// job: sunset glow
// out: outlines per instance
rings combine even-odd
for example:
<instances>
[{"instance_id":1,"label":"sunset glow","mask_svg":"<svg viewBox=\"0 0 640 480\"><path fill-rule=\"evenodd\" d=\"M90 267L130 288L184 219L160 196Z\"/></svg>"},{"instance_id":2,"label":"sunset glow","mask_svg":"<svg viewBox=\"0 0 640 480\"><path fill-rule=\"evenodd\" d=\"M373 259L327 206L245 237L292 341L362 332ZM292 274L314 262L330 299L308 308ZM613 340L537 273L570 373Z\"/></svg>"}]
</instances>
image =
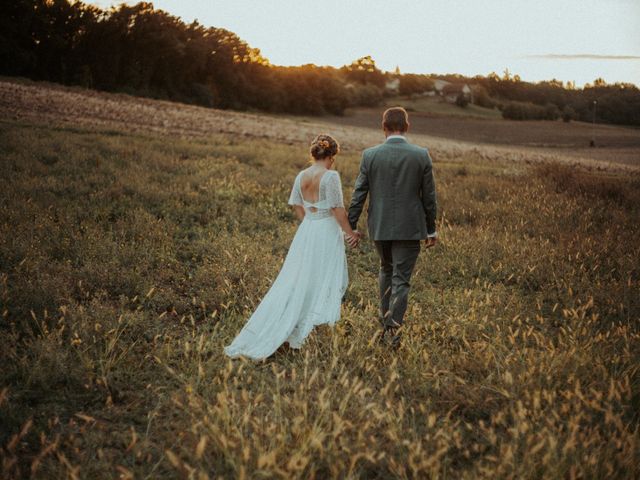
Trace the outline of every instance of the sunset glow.
<instances>
[{"instance_id":1,"label":"sunset glow","mask_svg":"<svg viewBox=\"0 0 640 480\"><path fill-rule=\"evenodd\" d=\"M277 65L300 65L310 63L321 65L341 66L365 55L371 55L381 69L391 71L397 66L405 73L458 73L466 75L487 74L494 71L500 74L506 69L528 81L536 81L554 78L574 82L580 86L601 76L608 82L631 82L640 85L640 3L633 0L570 0L563 2L544 0L537 2L492 0L484 2L456 0L450 2L416 1L383 2L378 0L328 1L291 0L222 2L217 0L155 0L153 5L189 22L195 20L206 26L221 27L233 31ZM104 7L123 3L103 0L92 3Z\"/></svg>"}]
</instances>

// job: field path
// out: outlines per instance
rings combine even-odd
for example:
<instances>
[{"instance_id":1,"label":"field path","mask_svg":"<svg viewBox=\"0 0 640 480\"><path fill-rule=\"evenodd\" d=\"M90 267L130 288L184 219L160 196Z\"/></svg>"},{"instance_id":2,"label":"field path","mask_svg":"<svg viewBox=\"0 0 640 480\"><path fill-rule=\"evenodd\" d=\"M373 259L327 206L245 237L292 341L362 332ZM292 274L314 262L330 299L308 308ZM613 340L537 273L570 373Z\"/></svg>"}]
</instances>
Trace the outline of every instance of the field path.
<instances>
[{"instance_id":1,"label":"field path","mask_svg":"<svg viewBox=\"0 0 640 480\"><path fill-rule=\"evenodd\" d=\"M14 81L5 77L0 82L0 118L40 123L51 123L123 130L130 132L154 132L187 138L200 137L217 133L223 133L249 137L268 138L287 143L308 143L317 133L329 133L337 138L345 150L357 150L381 142L381 134L369 128L335 124L321 118L312 119L240 112L208 108L184 104L46 83L21 80ZM525 148L471 143L422 135L412 134L411 140L421 145L429 146L436 160L456 161L463 157L490 160L523 162L560 161L598 170L640 172L640 167L596 160Z\"/></svg>"}]
</instances>

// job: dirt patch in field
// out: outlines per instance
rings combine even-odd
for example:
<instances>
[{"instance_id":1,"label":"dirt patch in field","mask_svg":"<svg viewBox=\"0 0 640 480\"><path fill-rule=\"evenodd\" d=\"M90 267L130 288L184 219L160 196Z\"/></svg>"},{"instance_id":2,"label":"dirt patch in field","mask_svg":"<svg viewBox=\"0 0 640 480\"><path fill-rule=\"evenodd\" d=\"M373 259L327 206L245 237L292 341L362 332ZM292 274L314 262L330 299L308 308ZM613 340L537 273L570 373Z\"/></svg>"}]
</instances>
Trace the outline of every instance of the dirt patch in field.
<instances>
[{"instance_id":1,"label":"dirt patch in field","mask_svg":"<svg viewBox=\"0 0 640 480\"><path fill-rule=\"evenodd\" d=\"M0 118L41 123L51 123L123 130L130 132L153 132L182 137L199 137L219 133L227 133L241 136L269 138L288 143L307 143L318 133L334 134L345 150L355 150L379 143L383 138L377 128L371 128L371 110L366 117L324 118L314 119L219 110L171 102L30 81L14 81L7 78L0 80ZM585 155L561 153L544 149L468 142L465 138L454 139L442 138L435 135L425 135L415 118L414 133L409 137L413 142L429 147L436 160L456 161L468 159L526 162L562 161L597 169L639 171L639 166L604 159L595 160ZM629 148L635 151L635 144Z\"/></svg>"}]
</instances>

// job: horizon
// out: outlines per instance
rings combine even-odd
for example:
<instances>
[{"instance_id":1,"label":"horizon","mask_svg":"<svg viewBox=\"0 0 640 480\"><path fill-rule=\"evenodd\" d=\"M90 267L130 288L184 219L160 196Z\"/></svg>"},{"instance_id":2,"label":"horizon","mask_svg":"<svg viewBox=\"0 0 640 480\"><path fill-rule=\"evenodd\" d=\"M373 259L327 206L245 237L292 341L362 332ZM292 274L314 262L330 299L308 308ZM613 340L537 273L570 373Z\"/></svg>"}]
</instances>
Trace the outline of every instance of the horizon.
<instances>
[{"instance_id":1,"label":"horizon","mask_svg":"<svg viewBox=\"0 0 640 480\"><path fill-rule=\"evenodd\" d=\"M356 0L344 5L337 0L327 0L321 9L308 0L279 0L265 4L252 5L246 0L229 3L204 0L157 0L152 2L155 8L163 10L187 23L197 20L202 26L223 28L233 32L276 66L298 66L309 64L339 68L369 54L381 70L392 72L398 67L402 73L433 74L437 75L458 74L470 77L495 73L502 77L506 70L528 82L555 80L574 83L578 89L600 77L610 84L621 82L640 85L640 3L629 0L570 0L560 5L548 0L533 5L519 1L509 9L502 8L497 0L480 5L464 0L443 5L432 2L402 2L402 8L389 9L384 2ZM123 3L133 6L137 1L98 0L87 2L106 9ZM416 48L393 49L387 38L405 38L404 42ZM309 35L309 31L319 24L325 35Z\"/></svg>"}]
</instances>

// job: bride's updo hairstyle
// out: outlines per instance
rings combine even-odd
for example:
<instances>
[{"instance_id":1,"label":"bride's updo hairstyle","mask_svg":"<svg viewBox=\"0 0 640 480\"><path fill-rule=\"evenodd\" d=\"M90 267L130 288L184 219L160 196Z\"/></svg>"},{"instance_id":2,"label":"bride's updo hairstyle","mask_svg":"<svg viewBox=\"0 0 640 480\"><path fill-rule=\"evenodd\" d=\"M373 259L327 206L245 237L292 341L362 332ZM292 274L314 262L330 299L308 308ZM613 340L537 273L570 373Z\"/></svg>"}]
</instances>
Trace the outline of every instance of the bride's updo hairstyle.
<instances>
[{"instance_id":1,"label":"bride's updo hairstyle","mask_svg":"<svg viewBox=\"0 0 640 480\"><path fill-rule=\"evenodd\" d=\"M339 146L336 140L329 135L324 134L320 134L311 142L310 151L311 156L316 160L322 160L326 158L335 156L339 151Z\"/></svg>"}]
</instances>

